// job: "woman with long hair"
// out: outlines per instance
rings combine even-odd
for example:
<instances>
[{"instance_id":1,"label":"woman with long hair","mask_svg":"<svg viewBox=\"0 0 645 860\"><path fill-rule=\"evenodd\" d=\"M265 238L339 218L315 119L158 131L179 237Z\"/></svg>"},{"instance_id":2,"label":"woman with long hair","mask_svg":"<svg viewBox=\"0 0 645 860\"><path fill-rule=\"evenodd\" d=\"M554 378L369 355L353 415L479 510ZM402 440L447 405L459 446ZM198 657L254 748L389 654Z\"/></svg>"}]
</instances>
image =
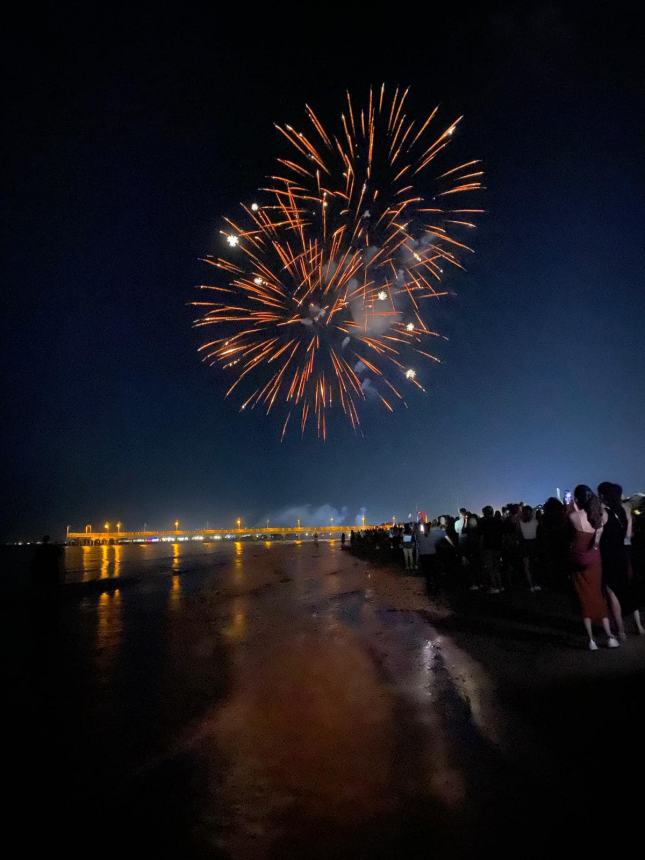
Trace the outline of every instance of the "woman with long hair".
<instances>
[{"instance_id":1,"label":"woman with long hair","mask_svg":"<svg viewBox=\"0 0 645 860\"><path fill-rule=\"evenodd\" d=\"M625 543L630 523L622 504L622 486L608 482L603 482L598 487L598 493L606 511L607 519L600 541L600 550L602 561L602 575L603 585L620 639L624 641L626 637L623 616L633 614L636 627L639 635L645 635L645 629L642 625L634 588L628 550Z\"/></svg>"},{"instance_id":2,"label":"woman with long hair","mask_svg":"<svg viewBox=\"0 0 645 860\"><path fill-rule=\"evenodd\" d=\"M593 636L593 622L601 622L607 638L607 644L610 649L620 646L618 640L612 635L607 604L602 589L602 566L599 546L607 515L603 509L599 499L587 485L578 485L574 492L573 510L568 514L572 535L570 547L570 566L573 583L579 600L584 625L588 638L588 648L595 651L598 647Z\"/></svg>"}]
</instances>

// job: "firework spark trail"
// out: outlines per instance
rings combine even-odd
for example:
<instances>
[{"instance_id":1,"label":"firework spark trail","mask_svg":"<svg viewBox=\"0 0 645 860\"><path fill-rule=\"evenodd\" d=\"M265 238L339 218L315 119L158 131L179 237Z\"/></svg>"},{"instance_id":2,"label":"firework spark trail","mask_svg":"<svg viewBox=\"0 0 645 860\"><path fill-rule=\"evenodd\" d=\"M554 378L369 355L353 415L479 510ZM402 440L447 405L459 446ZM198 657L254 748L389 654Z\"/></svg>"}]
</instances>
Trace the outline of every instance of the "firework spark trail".
<instances>
[{"instance_id":1,"label":"firework spark trail","mask_svg":"<svg viewBox=\"0 0 645 860\"><path fill-rule=\"evenodd\" d=\"M194 302L202 314L195 327L221 326L222 335L199 346L204 361L232 370L236 377L226 393L231 394L243 380L251 383L252 390L240 408L262 406L269 413L280 404L287 411L281 425L283 438L295 411L303 434L311 420L320 438L327 438L328 411L338 405L354 428L359 427L359 406L372 392L390 413L393 399L406 403L399 386L412 384L424 390L412 365L416 356L439 361L425 346L426 339L441 337L425 320L427 302L448 294L440 287L446 265L464 269L458 255L472 251L462 236L475 227L472 218L484 210L465 206L454 209L456 196L481 190L483 172L477 159L431 174L430 170L448 145L462 117L436 130L437 107L419 122L406 113L408 90L396 90L390 100L383 85L376 94L370 89L366 107L357 108L348 92L337 131L329 131L309 105L305 106L310 128L305 134L289 125L275 126L292 147L289 157L279 157L280 173L269 177L262 204L243 205L244 224L226 218L227 230L221 232L230 247L230 258L206 258L227 280L226 285L203 284L209 299Z\"/></svg>"}]
</instances>

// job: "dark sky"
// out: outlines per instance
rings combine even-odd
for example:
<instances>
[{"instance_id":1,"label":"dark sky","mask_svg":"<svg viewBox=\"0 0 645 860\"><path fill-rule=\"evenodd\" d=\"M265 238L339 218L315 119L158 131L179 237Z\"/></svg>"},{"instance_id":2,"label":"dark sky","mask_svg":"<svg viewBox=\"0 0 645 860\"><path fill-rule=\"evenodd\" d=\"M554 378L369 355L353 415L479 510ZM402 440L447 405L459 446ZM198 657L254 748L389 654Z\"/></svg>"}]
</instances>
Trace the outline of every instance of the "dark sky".
<instances>
[{"instance_id":1,"label":"dark sky","mask_svg":"<svg viewBox=\"0 0 645 860\"><path fill-rule=\"evenodd\" d=\"M521 498L536 502L577 482L620 481L628 492L645 489L645 291L644 190L645 76L635 6L605 2L584 13L569 4L520 4L471 13L459 3L452 14L435 10L355 21L317 8L323 22L318 27L275 6L275 18L255 18L246 6L207 15L176 10L87 12L87 4L53 4L9 33L4 50L6 243L3 258L2 366L4 373L2 512L0 536L12 538L121 518L125 525L230 523L238 514L251 524L293 507L331 505L352 520L363 506L370 521L406 515L418 506L430 513ZM448 283L459 295L441 306L438 324L451 341L440 348L444 364L423 371L429 394L410 398L410 408L391 416L367 405L361 436L337 421L328 443L295 435L280 445L278 423L259 412L239 414L237 401L223 399L227 379L200 363L191 326L193 286L207 277L198 256L216 250L221 219L262 184L281 145L273 121L302 123L305 100L327 119L338 115L346 86L357 94L381 82L410 84L419 113L441 101L446 116L467 115L453 146L455 154L485 159L487 214L473 240L477 253Z\"/></svg>"}]
</instances>

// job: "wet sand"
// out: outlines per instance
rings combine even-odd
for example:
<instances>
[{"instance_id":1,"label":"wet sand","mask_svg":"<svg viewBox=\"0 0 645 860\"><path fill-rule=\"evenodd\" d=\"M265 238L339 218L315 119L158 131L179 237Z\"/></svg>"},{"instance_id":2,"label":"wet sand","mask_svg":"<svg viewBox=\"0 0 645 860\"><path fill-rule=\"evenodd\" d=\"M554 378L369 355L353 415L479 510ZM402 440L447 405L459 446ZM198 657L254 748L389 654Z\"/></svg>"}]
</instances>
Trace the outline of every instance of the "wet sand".
<instances>
[{"instance_id":1,"label":"wet sand","mask_svg":"<svg viewBox=\"0 0 645 860\"><path fill-rule=\"evenodd\" d=\"M69 856L120 852L203 858L373 857L541 856L557 847L599 848L616 814L621 840L638 831L637 795L627 791L623 769L641 758L645 641L632 639L618 652L584 653L568 620L558 621L557 601L544 594L548 623L525 602L490 605L464 595L459 606L448 607L428 600L422 580L357 559L333 544L235 544L222 556L197 565L179 557L168 568L104 591L70 592L56 611L15 610L5 618L6 682L18 719L10 773L21 815L23 843L64 846Z\"/></svg>"}]
</instances>

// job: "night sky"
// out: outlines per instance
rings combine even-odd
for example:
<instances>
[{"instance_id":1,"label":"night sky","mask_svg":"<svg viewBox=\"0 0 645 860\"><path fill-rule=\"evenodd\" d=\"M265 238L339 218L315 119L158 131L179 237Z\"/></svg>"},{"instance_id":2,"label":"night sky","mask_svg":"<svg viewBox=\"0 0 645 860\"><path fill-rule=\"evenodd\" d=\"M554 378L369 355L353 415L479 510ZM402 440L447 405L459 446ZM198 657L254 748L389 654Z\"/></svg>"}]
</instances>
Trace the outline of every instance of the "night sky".
<instances>
[{"instance_id":1,"label":"night sky","mask_svg":"<svg viewBox=\"0 0 645 860\"><path fill-rule=\"evenodd\" d=\"M645 76L635 6L602 3L593 11L571 11L572 4L519 4L470 14L462 3L451 14L429 10L400 18L350 19L322 11L319 29L275 6L275 17L255 18L243 7L208 15L151 7L149 12L90 12L84 4L55 4L9 33L4 51L5 157L2 353L4 384L1 537L12 539L121 519L125 526L230 524L239 515L247 524L319 514L353 521L363 507L372 522L422 509L430 513L522 499L533 503L579 482L619 481L628 493L645 489L645 290L644 198ZM338 419L327 443L294 434L280 444L280 422L257 411L239 413L239 400L224 400L228 376L199 362L192 288L210 276L198 257L221 250L221 218L252 198L284 147L272 122L304 125L305 101L327 120L339 115L346 87L358 96L382 82L412 86L413 103L421 114L440 102L445 120L465 114L450 160L482 157L486 169L485 216L472 240L477 253L447 284L458 296L442 303L433 320L450 341L439 347L444 364L422 369L428 394L409 397L409 408L390 415L368 403L360 435Z\"/></svg>"}]
</instances>

